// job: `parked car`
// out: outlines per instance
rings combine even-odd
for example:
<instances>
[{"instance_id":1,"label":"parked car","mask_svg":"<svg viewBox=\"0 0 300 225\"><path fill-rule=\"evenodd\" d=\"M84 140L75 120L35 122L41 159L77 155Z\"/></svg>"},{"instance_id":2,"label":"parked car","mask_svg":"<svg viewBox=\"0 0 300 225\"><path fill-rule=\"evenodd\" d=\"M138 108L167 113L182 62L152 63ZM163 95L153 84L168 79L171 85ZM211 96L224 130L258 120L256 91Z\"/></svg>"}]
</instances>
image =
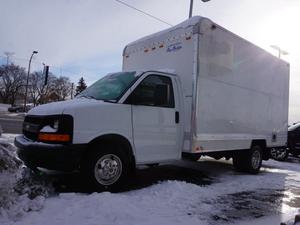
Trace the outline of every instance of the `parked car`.
<instances>
[{"instance_id":1,"label":"parked car","mask_svg":"<svg viewBox=\"0 0 300 225\"><path fill-rule=\"evenodd\" d=\"M300 123L296 123L288 128L288 145L289 153L295 156L299 156L300 154Z\"/></svg>"},{"instance_id":2,"label":"parked car","mask_svg":"<svg viewBox=\"0 0 300 225\"><path fill-rule=\"evenodd\" d=\"M294 124L288 127L288 137L287 148L282 148L272 149L271 152L272 158L279 161L283 161L287 159L289 155L290 154L291 154L296 157L300 155L300 123L294 123Z\"/></svg>"},{"instance_id":3,"label":"parked car","mask_svg":"<svg viewBox=\"0 0 300 225\"><path fill-rule=\"evenodd\" d=\"M20 112L24 112L24 106L22 105L14 105L8 108L9 113L10 112L16 112L16 113ZM30 110L32 107L33 109L33 104L26 104L25 111L26 112Z\"/></svg>"}]
</instances>

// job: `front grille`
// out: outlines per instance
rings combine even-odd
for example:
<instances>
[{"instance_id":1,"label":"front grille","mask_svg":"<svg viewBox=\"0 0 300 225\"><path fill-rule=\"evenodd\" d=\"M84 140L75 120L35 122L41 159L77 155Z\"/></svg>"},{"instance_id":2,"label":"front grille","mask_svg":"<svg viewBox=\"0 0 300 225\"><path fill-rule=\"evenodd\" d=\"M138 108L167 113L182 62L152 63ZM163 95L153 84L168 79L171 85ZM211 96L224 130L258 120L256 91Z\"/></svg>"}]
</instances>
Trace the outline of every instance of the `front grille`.
<instances>
[{"instance_id":1,"label":"front grille","mask_svg":"<svg viewBox=\"0 0 300 225\"><path fill-rule=\"evenodd\" d=\"M39 131L42 127L43 123L43 117L41 116L26 116L23 123L23 133L25 137L29 139L34 140L34 141L38 139L38 135Z\"/></svg>"}]
</instances>

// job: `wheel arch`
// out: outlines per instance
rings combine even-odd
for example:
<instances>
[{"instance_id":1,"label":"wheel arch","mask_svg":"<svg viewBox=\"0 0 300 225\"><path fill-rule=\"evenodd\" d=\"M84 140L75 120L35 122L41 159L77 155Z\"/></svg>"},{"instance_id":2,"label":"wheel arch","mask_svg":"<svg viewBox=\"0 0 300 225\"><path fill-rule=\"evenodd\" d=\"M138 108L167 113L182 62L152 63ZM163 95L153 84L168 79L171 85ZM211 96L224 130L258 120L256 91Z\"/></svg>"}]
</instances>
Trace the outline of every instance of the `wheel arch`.
<instances>
[{"instance_id":1,"label":"wheel arch","mask_svg":"<svg viewBox=\"0 0 300 225\"><path fill-rule=\"evenodd\" d=\"M97 144L119 144L125 151L125 152L129 159L129 162L133 169L134 167L135 169L135 157L133 149L133 147L130 142L127 138L119 134L109 133L111 134L105 134L97 137L92 140L88 143L88 146L86 154L86 155L90 154L88 153L94 149L91 147Z\"/></svg>"}]
</instances>

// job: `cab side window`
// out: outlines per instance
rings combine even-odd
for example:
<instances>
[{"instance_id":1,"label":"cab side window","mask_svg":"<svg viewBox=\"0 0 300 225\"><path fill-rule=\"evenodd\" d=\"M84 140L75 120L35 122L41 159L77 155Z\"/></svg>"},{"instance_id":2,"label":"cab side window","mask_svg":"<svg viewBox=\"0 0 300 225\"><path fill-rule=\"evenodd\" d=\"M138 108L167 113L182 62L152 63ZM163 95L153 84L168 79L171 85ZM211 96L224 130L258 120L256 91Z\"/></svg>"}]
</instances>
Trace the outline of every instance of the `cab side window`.
<instances>
[{"instance_id":1,"label":"cab side window","mask_svg":"<svg viewBox=\"0 0 300 225\"><path fill-rule=\"evenodd\" d=\"M137 105L151 106L160 107L174 108L175 107L174 100L174 96L172 84L172 80L168 77L157 75L149 75L141 82L131 94L126 101L126 103Z\"/></svg>"}]
</instances>

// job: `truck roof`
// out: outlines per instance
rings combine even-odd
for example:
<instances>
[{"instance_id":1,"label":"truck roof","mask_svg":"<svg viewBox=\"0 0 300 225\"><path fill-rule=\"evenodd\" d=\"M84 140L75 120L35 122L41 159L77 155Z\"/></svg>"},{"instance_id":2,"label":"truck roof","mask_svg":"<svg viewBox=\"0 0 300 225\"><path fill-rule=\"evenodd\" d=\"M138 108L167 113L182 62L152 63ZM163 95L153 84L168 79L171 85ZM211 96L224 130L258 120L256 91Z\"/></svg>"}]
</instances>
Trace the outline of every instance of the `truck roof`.
<instances>
[{"instance_id":1,"label":"truck roof","mask_svg":"<svg viewBox=\"0 0 300 225\"><path fill-rule=\"evenodd\" d=\"M176 37L184 35L185 36L189 36L195 33L200 33L205 32L206 29L211 27L213 24L213 22L207 18L199 16L195 16L177 25L153 34L144 37L137 40L126 45L123 51L123 57L127 53L134 51L140 50L144 50L146 48L150 48L157 45L165 43L169 41L175 41L173 40L177 38Z\"/></svg>"},{"instance_id":2,"label":"truck roof","mask_svg":"<svg viewBox=\"0 0 300 225\"><path fill-rule=\"evenodd\" d=\"M194 34L202 34L209 30L209 29L213 29L218 28L230 33L235 36L241 39L258 48L262 51L267 52L271 56L272 56L283 63L289 66L289 63L284 60L279 58L275 56L258 46L245 39L234 33L215 23L209 19L205 17L199 16L195 16L167 29L146 36L130 43L126 45L123 51L123 57L139 51L144 51L151 48L160 47L160 45L171 43L183 36L188 38Z\"/></svg>"}]
</instances>

